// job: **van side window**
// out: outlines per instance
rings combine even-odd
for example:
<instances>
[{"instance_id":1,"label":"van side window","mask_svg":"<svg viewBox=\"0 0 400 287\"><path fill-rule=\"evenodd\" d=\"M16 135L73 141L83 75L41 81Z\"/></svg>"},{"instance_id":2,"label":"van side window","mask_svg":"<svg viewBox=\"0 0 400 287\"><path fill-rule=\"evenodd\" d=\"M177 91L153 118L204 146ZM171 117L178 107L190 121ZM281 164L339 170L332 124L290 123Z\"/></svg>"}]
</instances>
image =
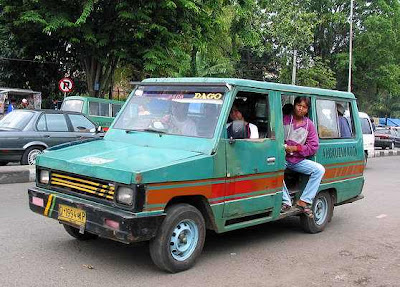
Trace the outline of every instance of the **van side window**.
<instances>
[{"instance_id":1,"label":"van side window","mask_svg":"<svg viewBox=\"0 0 400 287\"><path fill-rule=\"evenodd\" d=\"M89 102L89 115L96 116L100 116L109 117L109 104L107 103Z\"/></svg>"},{"instance_id":2,"label":"van side window","mask_svg":"<svg viewBox=\"0 0 400 287\"><path fill-rule=\"evenodd\" d=\"M122 106L123 105L117 104L112 104L112 117L116 117L119 111L121 110Z\"/></svg>"},{"instance_id":3,"label":"van side window","mask_svg":"<svg viewBox=\"0 0 400 287\"><path fill-rule=\"evenodd\" d=\"M331 138L352 138L354 135L354 124L353 115L351 112L351 106L349 102L326 100L317 100L316 103L317 109L318 133L320 138L328 139Z\"/></svg>"},{"instance_id":4,"label":"van side window","mask_svg":"<svg viewBox=\"0 0 400 287\"><path fill-rule=\"evenodd\" d=\"M96 116L100 115L99 114L99 103L95 102L89 102L89 115Z\"/></svg>"},{"instance_id":5,"label":"van side window","mask_svg":"<svg viewBox=\"0 0 400 287\"><path fill-rule=\"evenodd\" d=\"M258 129L258 138L268 138L271 136L268 108L268 97L267 93L263 94L262 93L248 92L239 92L237 95L232 108L239 109L246 122L252 125L254 125L252 129L255 131L254 126ZM231 119L231 115L228 121L228 126L230 125Z\"/></svg>"},{"instance_id":6,"label":"van side window","mask_svg":"<svg viewBox=\"0 0 400 287\"><path fill-rule=\"evenodd\" d=\"M324 139L327 138L339 138L338 114L336 106L336 102L331 100L317 100L316 103L318 130L319 137Z\"/></svg>"},{"instance_id":7,"label":"van side window","mask_svg":"<svg viewBox=\"0 0 400 287\"><path fill-rule=\"evenodd\" d=\"M353 115L351 112L351 106L349 102L336 101L336 104L338 116L339 132L340 138L352 138L354 135L354 124Z\"/></svg>"},{"instance_id":8,"label":"van side window","mask_svg":"<svg viewBox=\"0 0 400 287\"><path fill-rule=\"evenodd\" d=\"M107 103L100 103L99 106L99 116L103 116L108 117L110 116L109 111L109 104Z\"/></svg>"}]
</instances>

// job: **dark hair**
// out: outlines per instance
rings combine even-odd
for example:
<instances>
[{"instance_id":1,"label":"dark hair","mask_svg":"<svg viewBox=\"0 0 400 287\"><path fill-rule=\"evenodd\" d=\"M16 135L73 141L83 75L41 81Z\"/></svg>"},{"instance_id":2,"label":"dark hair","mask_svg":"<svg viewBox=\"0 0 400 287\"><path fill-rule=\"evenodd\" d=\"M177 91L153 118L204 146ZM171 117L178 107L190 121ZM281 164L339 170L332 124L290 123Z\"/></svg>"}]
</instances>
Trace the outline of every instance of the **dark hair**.
<instances>
[{"instance_id":1,"label":"dark hair","mask_svg":"<svg viewBox=\"0 0 400 287\"><path fill-rule=\"evenodd\" d=\"M305 102L308 108L310 108L311 103L310 102L310 98L308 97L303 96L300 96L296 97L294 101L294 105L295 105L303 101Z\"/></svg>"},{"instance_id":2,"label":"dark hair","mask_svg":"<svg viewBox=\"0 0 400 287\"><path fill-rule=\"evenodd\" d=\"M289 103L286 104L282 107L282 111L283 115L288 115L292 114L293 110L293 104Z\"/></svg>"}]
</instances>

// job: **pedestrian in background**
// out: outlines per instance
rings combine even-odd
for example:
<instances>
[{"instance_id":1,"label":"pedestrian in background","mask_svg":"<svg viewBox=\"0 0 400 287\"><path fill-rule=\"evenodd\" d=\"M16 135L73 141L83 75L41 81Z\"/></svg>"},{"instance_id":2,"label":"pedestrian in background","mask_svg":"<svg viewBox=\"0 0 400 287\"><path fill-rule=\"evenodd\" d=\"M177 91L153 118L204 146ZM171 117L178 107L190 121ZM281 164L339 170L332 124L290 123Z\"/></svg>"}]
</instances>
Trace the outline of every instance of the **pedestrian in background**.
<instances>
[{"instance_id":1,"label":"pedestrian in background","mask_svg":"<svg viewBox=\"0 0 400 287\"><path fill-rule=\"evenodd\" d=\"M27 109L29 104L27 100L28 99L23 98L25 99L22 99L21 104L17 107L20 109Z\"/></svg>"},{"instance_id":2,"label":"pedestrian in background","mask_svg":"<svg viewBox=\"0 0 400 287\"><path fill-rule=\"evenodd\" d=\"M7 114L13 111L14 109L15 111L15 106L16 102L15 99L11 99L11 100L8 106L6 113Z\"/></svg>"}]
</instances>

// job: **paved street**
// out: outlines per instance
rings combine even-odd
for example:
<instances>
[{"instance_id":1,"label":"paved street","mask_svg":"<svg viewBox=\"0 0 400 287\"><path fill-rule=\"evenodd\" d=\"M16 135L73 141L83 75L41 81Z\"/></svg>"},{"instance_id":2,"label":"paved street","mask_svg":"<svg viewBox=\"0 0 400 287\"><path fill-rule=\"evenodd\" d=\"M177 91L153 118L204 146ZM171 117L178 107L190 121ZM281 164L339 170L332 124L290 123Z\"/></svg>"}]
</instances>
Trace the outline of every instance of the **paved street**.
<instances>
[{"instance_id":1,"label":"paved street","mask_svg":"<svg viewBox=\"0 0 400 287\"><path fill-rule=\"evenodd\" d=\"M370 158L366 172L365 199L361 201L336 208L332 221L324 232L314 235L303 233L299 226L297 217L221 235L208 234L203 253L195 267L188 271L174 275L161 272L152 264L146 243L129 246L102 239L86 242L80 242L70 237L56 221L31 213L28 207L26 189L33 183L21 184L0 185L0 280L0 286L372 286L400 286L400 209L399 205L400 197L399 157Z\"/></svg>"}]
</instances>

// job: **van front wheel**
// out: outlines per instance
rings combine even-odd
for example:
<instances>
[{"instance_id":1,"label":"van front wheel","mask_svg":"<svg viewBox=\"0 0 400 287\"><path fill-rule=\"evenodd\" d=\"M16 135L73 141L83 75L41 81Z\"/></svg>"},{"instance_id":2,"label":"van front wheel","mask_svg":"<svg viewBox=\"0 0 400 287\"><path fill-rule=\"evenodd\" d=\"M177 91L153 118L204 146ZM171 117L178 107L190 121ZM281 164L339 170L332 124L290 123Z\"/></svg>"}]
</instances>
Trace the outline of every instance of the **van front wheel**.
<instances>
[{"instance_id":1,"label":"van front wheel","mask_svg":"<svg viewBox=\"0 0 400 287\"><path fill-rule=\"evenodd\" d=\"M312 208L313 212L314 218L310 218L303 214L301 214L300 218L302 227L304 231L312 234L317 233L323 231L328 222L330 221L333 215L333 207L334 209L332 198L328 192L324 191L317 194L313 202Z\"/></svg>"},{"instance_id":2,"label":"van front wheel","mask_svg":"<svg viewBox=\"0 0 400 287\"><path fill-rule=\"evenodd\" d=\"M160 269L174 273L186 270L192 267L195 263L195 261L202 251L205 239L205 222L203 217L199 210L188 204L179 204L171 206L167 210L167 215L159 229L155 238L150 241L150 254L153 261Z\"/></svg>"}]
</instances>

